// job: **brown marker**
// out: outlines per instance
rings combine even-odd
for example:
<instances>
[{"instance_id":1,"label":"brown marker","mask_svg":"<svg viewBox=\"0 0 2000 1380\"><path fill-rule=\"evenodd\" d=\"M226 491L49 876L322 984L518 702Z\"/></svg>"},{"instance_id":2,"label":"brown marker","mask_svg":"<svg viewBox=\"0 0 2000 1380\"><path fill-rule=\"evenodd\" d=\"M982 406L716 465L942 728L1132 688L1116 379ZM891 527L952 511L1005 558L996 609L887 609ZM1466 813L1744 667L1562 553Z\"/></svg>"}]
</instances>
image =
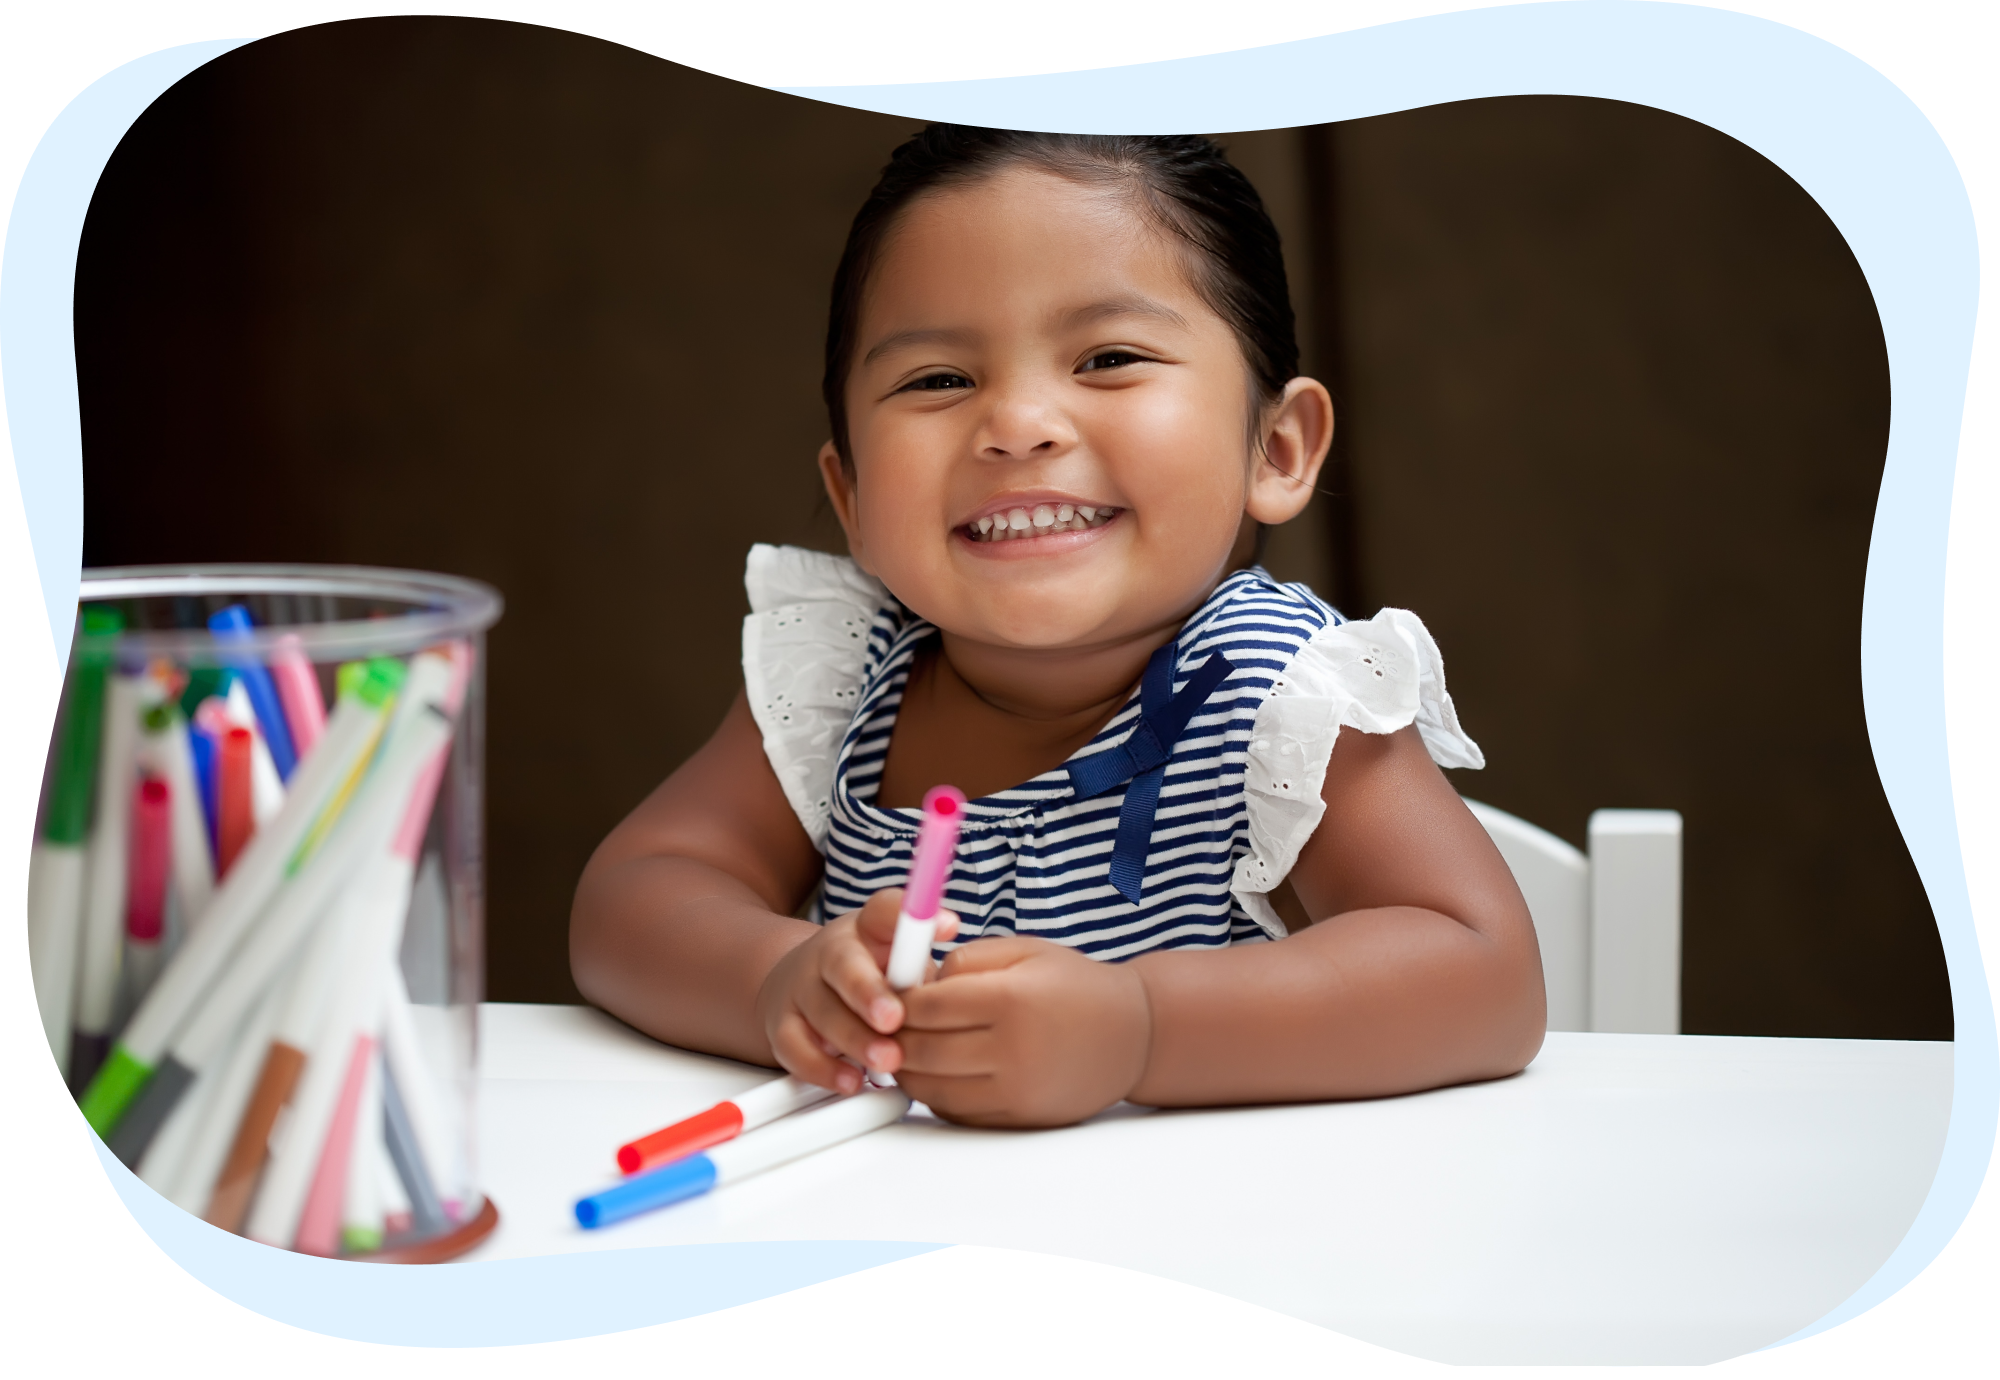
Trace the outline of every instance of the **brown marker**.
<instances>
[{"instance_id":1,"label":"brown marker","mask_svg":"<svg viewBox=\"0 0 2000 1380\"><path fill-rule=\"evenodd\" d=\"M289 1102L305 1065L306 1054L288 1043L273 1040L204 1214L205 1221L238 1234L268 1154L271 1135L281 1111Z\"/></svg>"}]
</instances>

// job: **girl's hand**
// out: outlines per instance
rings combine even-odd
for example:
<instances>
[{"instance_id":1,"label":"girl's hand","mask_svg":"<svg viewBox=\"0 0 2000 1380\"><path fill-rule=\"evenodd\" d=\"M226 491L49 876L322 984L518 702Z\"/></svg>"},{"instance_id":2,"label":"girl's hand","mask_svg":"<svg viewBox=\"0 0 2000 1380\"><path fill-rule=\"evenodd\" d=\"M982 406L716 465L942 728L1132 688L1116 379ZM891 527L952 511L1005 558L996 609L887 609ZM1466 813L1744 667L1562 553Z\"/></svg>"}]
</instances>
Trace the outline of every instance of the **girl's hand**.
<instances>
[{"instance_id":1,"label":"girl's hand","mask_svg":"<svg viewBox=\"0 0 2000 1380\"><path fill-rule=\"evenodd\" d=\"M905 1023L904 1003L888 986L883 975L904 893L898 888L875 893L860 911L844 914L786 953L767 975L758 996L759 1012L775 1058L786 1071L808 1082L847 1094L860 1088L863 1068L896 1074L902 1062L902 1050L890 1036ZM940 911L936 938L947 941L956 931L957 917Z\"/></svg>"},{"instance_id":2,"label":"girl's hand","mask_svg":"<svg viewBox=\"0 0 2000 1380\"><path fill-rule=\"evenodd\" d=\"M997 938L969 944L946 957L938 981L903 994L907 1013L897 1042L902 1048L896 1082L909 1094L949 1120L985 1126L1059 1126L1079 1121L1124 1098L1144 1074L1151 1048L1152 1018L1144 981L1132 966L1099 962L1071 949L1038 938Z\"/></svg>"}]
</instances>

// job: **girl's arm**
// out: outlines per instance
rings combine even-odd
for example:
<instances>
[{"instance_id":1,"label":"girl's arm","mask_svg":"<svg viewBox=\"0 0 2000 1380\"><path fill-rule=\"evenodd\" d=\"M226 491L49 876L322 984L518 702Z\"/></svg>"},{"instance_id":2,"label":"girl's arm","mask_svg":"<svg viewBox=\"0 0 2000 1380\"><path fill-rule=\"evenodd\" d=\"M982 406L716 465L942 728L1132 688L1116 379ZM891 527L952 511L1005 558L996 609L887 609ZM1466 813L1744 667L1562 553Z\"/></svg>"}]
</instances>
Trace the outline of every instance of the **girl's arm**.
<instances>
[{"instance_id":1,"label":"girl's arm","mask_svg":"<svg viewBox=\"0 0 2000 1380\"><path fill-rule=\"evenodd\" d=\"M1159 952L1114 966L1035 940L982 940L950 955L941 982L908 994L900 1080L915 1096L955 1119L996 1124L1059 1124L1091 1113L1121 1097L1151 1105L1204 1105L1384 1095L1510 1074L1525 1066L1541 1044L1545 1011L1538 947L1524 901L1497 850L1429 758L1414 727L1388 736L1342 731L1325 778L1326 815L1290 877L1315 925L1282 941L1211 952Z\"/></svg>"},{"instance_id":2,"label":"girl's arm","mask_svg":"<svg viewBox=\"0 0 2000 1380\"><path fill-rule=\"evenodd\" d=\"M1322 790L1327 812L1290 876L1300 901L1318 923L1277 944L1241 946L1219 954L1161 953L1137 958L1153 1017L1150 1059L1130 1098L1156 1106L1383 1095L1513 1074L1530 1062L1541 1045L1547 1019L1539 949L1524 899L1488 835L1430 759L1414 726L1388 736L1342 731Z\"/></svg>"},{"instance_id":3,"label":"girl's arm","mask_svg":"<svg viewBox=\"0 0 2000 1380\"><path fill-rule=\"evenodd\" d=\"M670 1043L766 1065L774 1060L758 1000L766 979L787 953L823 932L818 926L792 917L818 880L822 861L794 814L764 754L759 731L740 692L716 734L612 831L591 857L577 888L571 916L570 953L573 976L586 999L643 1032Z\"/></svg>"}]
</instances>

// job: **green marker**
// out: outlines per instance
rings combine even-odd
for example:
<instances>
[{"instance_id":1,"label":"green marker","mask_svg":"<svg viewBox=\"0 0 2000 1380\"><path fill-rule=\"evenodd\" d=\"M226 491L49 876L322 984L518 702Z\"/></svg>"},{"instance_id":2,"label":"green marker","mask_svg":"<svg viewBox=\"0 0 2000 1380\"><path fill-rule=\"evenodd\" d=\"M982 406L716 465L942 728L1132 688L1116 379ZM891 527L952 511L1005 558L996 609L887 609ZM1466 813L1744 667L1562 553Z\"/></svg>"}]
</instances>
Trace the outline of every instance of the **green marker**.
<instances>
[{"instance_id":1,"label":"green marker","mask_svg":"<svg viewBox=\"0 0 2000 1380\"><path fill-rule=\"evenodd\" d=\"M192 723L198 706L210 696L227 698L233 673L227 669L212 667L195 667L190 670L179 701L183 717Z\"/></svg>"},{"instance_id":2,"label":"green marker","mask_svg":"<svg viewBox=\"0 0 2000 1380\"><path fill-rule=\"evenodd\" d=\"M71 1046L71 1020L84 898L86 851L102 726L104 688L112 660L110 640L123 630L123 616L115 609L92 605L83 610L77 652L68 681L68 700L54 766L54 780L42 830L31 854L29 889L29 931L33 985L52 1053L67 1078Z\"/></svg>"}]
</instances>

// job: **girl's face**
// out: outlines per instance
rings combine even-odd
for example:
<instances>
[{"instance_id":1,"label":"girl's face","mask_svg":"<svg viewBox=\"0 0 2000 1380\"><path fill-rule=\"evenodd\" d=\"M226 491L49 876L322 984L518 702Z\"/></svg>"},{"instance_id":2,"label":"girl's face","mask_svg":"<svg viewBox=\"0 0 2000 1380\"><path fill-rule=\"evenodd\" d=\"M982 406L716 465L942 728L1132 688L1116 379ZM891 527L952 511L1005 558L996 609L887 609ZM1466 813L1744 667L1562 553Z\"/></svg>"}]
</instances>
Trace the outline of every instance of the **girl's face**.
<instances>
[{"instance_id":1,"label":"girl's face","mask_svg":"<svg viewBox=\"0 0 2000 1380\"><path fill-rule=\"evenodd\" d=\"M887 236L864 295L846 396L854 474L846 475L830 442L819 462L856 559L915 612L952 634L999 646L1033 649L1087 648L1178 626L1229 570L1246 518L1281 523L1303 508L1331 436L1331 403L1318 383L1295 379L1276 408L1259 408L1235 333L1193 290L1186 256L1117 191L1017 168L915 201ZM1252 442L1252 410L1269 459Z\"/></svg>"}]
</instances>

